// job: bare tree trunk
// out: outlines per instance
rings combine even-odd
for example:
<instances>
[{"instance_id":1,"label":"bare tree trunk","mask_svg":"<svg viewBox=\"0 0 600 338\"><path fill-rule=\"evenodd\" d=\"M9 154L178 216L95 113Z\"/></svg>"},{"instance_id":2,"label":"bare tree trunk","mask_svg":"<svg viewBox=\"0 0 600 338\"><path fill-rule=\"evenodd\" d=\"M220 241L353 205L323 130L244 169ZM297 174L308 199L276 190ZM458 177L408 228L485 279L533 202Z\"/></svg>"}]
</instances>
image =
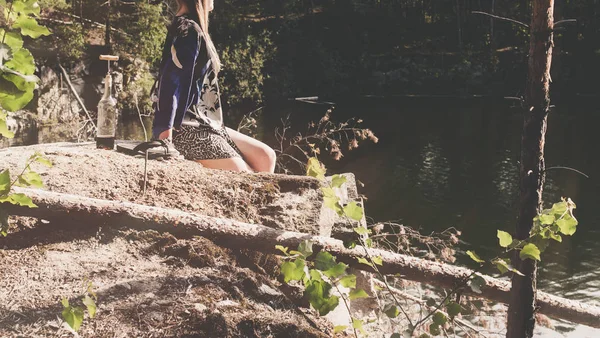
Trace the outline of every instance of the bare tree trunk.
<instances>
[{"instance_id":1,"label":"bare tree trunk","mask_svg":"<svg viewBox=\"0 0 600 338\"><path fill-rule=\"evenodd\" d=\"M52 224L79 226L103 225L108 226L125 226L138 229L163 231L184 237L202 236L224 247L235 248L241 247L266 253L278 253L274 246L280 245L295 249L304 239L312 242L315 251L325 250L336 256L337 260L359 270L373 271L369 266L358 262L356 258L367 258L367 249L360 246L352 249L346 248L341 240L295 232L279 230L256 224L249 224L233 220L217 218L168 209L125 202L94 199L81 196L38 190L16 188L15 192L24 193L31 198L38 208L31 208L5 204L0 205L8 214L33 217L50 220ZM468 269L377 249L368 249L369 255L382 257L382 265L378 268L382 274L401 275L404 279L447 288L453 288L464 283L474 272ZM594 327L600 328L600 308L540 292L537 297L541 313ZM505 303L509 301L511 292L510 283L487 276L481 275L485 282L480 294L473 293L470 288L465 288L462 293Z\"/></svg>"},{"instance_id":2,"label":"bare tree trunk","mask_svg":"<svg viewBox=\"0 0 600 338\"><path fill-rule=\"evenodd\" d=\"M458 46L459 50L461 53L463 48L462 33L461 12L460 0L456 0L456 14L457 18Z\"/></svg>"},{"instance_id":3,"label":"bare tree trunk","mask_svg":"<svg viewBox=\"0 0 600 338\"><path fill-rule=\"evenodd\" d=\"M528 74L521 150L520 179L520 199L518 220L516 230L516 238L521 239L528 238L533 224L533 219L542 208L542 195L545 176L544 147L550 101L549 94L553 39L553 18L554 0L534 0L530 30L530 45L528 67ZM509 304L507 338L513 338L532 337L535 324L536 275L537 265L535 261L528 259L522 260L516 255L514 261L514 266L523 273L524 277L514 275L512 279L511 299Z\"/></svg>"},{"instance_id":4,"label":"bare tree trunk","mask_svg":"<svg viewBox=\"0 0 600 338\"><path fill-rule=\"evenodd\" d=\"M495 62L496 46L494 27L494 19L492 16L490 19L490 46L491 52L492 62ZM495 16L495 0L492 0L491 5L491 14Z\"/></svg>"}]
</instances>

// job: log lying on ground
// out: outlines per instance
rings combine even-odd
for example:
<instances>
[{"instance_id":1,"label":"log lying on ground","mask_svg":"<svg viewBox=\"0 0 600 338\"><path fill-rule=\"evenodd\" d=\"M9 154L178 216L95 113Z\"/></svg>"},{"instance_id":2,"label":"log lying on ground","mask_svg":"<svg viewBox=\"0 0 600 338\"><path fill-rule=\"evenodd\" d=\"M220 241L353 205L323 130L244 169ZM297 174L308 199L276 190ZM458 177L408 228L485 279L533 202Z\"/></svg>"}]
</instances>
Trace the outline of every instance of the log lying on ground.
<instances>
[{"instance_id":1,"label":"log lying on ground","mask_svg":"<svg viewBox=\"0 0 600 338\"><path fill-rule=\"evenodd\" d=\"M12 215L34 217L62 223L87 225L124 226L140 229L150 229L171 233L177 236L202 236L224 247L245 248L267 253L278 253L274 245L280 245L295 248L304 240L312 241L315 252L322 249L333 254L338 260L358 269L372 271L369 266L357 262L357 258L366 257L366 249L362 247L345 248L342 241L330 238L279 230L260 225L188 213L180 211L130 203L95 199L79 196L31 189L15 188L16 192L28 195L39 208L31 208L2 204L2 208ZM408 280L449 288L462 284L474 272L468 269L376 249L368 249L370 255L382 257L383 265L378 269L384 274L398 274ZM537 292L538 311L549 316L593 327L600 328L600 308L548 294L543 292ZM487 276L482 276L487 284L481 288L482 294L473 294L469 288L465 288L464 293L503 303L509 302L510 283Z\"/></svg>"}]
</instances>

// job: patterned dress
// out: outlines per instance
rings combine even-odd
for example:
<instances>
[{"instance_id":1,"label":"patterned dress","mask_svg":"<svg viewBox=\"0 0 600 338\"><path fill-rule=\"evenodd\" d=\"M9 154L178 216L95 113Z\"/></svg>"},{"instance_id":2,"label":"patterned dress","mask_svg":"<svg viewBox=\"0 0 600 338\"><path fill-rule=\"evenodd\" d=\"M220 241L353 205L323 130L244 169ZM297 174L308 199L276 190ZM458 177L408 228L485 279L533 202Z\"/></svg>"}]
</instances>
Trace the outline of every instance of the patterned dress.
<instances>
[{"instance_id":1,"label":"patterned dress","mask_svg":"<svg viewBox=\"0 0 600 338\"><path fill-rule=\"evenodd\" d=\"M155 138L167 129L173 128L173 143L175 147L187 160L199 160L222 159L241 157L241 152L226 131L223 120L218 81L210 60L203 33L198 24L186 15L176 17L170 27L163 51L155 103L155 115L153 127L153 134Z\"/></svg>"}]
</instances>

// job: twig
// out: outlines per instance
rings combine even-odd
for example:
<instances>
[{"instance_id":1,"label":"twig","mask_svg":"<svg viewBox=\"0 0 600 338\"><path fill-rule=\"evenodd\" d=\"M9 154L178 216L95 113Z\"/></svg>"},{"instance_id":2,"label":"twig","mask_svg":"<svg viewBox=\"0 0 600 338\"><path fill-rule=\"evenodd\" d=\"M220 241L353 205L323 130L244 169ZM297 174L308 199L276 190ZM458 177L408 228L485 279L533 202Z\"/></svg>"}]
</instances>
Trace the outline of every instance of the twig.
<instances>
[{"instance_id":1,"label":"twig","mask_svg":"<svg viewBox=\"0 0 600 338\"><path fill-rule=\"evenodd\" d=\"M99 28L103 28L106 29L106 25L101 23L96 22L89 19L84 18L70 13L59 11L60 13L68 16L72 18L87 22L88 23ZM131 35L121 30L111 27L110 30L126 36L130 37Z\"/></svg>"},{"instance_id":2,"label":"twig","mask_svg":"<svg viewBox=\"0 0 600 338\"><path fill-rule=\"evenodd\" d=\"M338 283L332 283L340 295L343 301L345 306L346 306L347 310L351 317L351 322L352 320L352 316L350 307L347 302L346 298L345 298L343 293L340 290L337 284ZM355 337L359 338L358 337L358 333L357 331L355 327L354 329L354 325L352 325L354 332Z\"/></svg>"},{"instance_id":3,"label":"twig","mask_svg":"<svg viewBox=\"0 0 600 338\"><path fill-rule=\"evenodd\" d=\"M465 278L464 279L464 285L458 285L453 288L434 308L427 316L417 322L413 327L413 332L436 312L439 311L443 304L453 295L457 293L457 291L467 284L468 280L472 277L477 274L479 269L481 269L481 266L478 270L473 270L471 274Z\"/></svg>"},{"instance_id":4,"label":"twig","mask_svg":"<svg viewBox=\"0 0 600 338\"><path fill-rule=\"evenodd\" d=\"M411 295L405 292L390 286L389 289L400 297L413 301L421 305L426 304L426 301ZM466 327L472 330L477 333L480 333L479 330L470 325L469 323L465 322L457 318L452 319L461 325ZM379 285L380 287L384 287L384 282L374 278L374 283ZM433 312L438 312L444 314L446 317L451 318L448 314L438 309ZM433 309L433 307L429 307L427 308Z\"/></svg>"},{"instance_id":5,"label":"twig","mask_svg":"<svg viewBox=\"0 0 600 338\"><path fill-rule=\"evenodd\" d=\"M568 167L562 166L554 166L552 167L546 168L545 171L551 170L554 169L563 169L573 171L583 176L588 179L590 178L589 176L582 172L576 169Z\"/></svg>"},{"instance_id":6,"label":"twig","mask_svg":"<svg viewBox=\"0 0 600 338\"><path fill-rule=\"evenodd\" d=\"M144 134L144 139L147 143L148 140L147 135L147 131L143 121L141 112L139 108L137 93L136 91L133 96L136 109L138 113L139 118Z\"/></svg>"},{"instance_id":7,"label":"twig","mask_svg":"<svg viewBox=\"0 0 600 338\"><path fill-rule=\"evenodd\" d=\"M147 174L148 156L148 150L146 150L145 153L144 172L143 188L143 192L142 196L145 196L147 187Z\"/></svg>"},{"instance_id":8,"label":"twig","mask_svg":"<svg viewBox=\"0 0 600 338\"><path fill-rule=\"evenodd\" d=\"M80 106L87 116L94 127L96 129L98 128L97 127L92 118L81 99L75 90L69 78L68 74L65 69L64 69L60 63L58 63L58 65L61 70L68 85L75 97Z\"/></svg>"},{"instance_id":9,"label":"twig","mask_svg":"<svg viewBox=\"0 0 600 338\"><path fill-rule=\"evenodd\" d=\"M56 19L44 17L41 17L37 19L43 21L47 21L64 25L73 25L77 23L70 21L56 20L58 19Z\"/></svg>"},{"instance_id":10,"label":"twig","mask_svg":"<svg viewBox=\"0 0 600 338\"><path fill-rule=\"evenodd\" d=\"M577 23L577 20L575 19L564 19L566 20L561 20L554 23L554 25L555 27L561 25L561 24L570 23Z\"/></svg>"},{"instance_id":11,"label":"twig","mask_svg":"<svg viewBox=\"0 0 600 338\"><path fill-rule=\"evenodd\" d=\"M470 13L475 14L479 14L484 15L497 19L511 22L528 28L530 26L522 22L512 19L495 15L489 13L478 11L473 11Z\"/></svg>"}]
</instances>

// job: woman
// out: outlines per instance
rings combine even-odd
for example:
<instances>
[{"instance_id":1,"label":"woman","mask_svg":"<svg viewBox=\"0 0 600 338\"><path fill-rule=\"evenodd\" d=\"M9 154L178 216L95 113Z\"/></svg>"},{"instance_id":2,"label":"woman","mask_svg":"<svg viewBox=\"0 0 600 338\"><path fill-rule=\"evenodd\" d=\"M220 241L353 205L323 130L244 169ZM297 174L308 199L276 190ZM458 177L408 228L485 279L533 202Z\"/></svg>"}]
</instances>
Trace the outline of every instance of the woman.
<instances>
[{"instance_id":1,"label":"woman","mask_svg":"<svg viewBox=\"0 0 600 338\"><path fill-rule=\"evenodd\" d=\"M214 7L214 0L177 0L178 10L175 18L169 29L163 52L157 91L158 95L153 126L153 139L158 140L172 154L179 152L187 159L198 162L208 168L243 171L273 172L275 167L275 152L265 144L224 126L217 77L221 67L220 61L208 31L208 14Z\"/></svg>"}]
</instances>

